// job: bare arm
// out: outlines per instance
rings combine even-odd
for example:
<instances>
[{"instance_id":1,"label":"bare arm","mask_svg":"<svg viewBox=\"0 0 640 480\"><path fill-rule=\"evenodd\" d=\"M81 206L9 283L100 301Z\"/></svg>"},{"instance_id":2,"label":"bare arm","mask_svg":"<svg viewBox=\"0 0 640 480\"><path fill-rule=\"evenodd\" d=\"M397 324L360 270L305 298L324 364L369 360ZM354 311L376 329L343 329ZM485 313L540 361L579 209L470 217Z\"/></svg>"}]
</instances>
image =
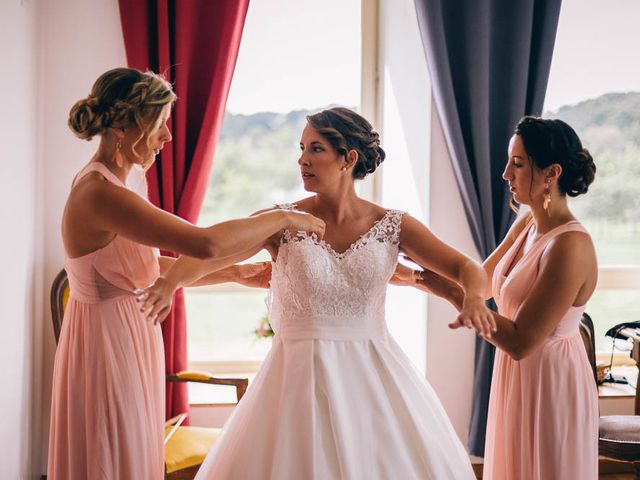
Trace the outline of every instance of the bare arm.
<instances>
[{"instance_id":1,"label":"bare arm","mask_svg":"<svg viewBox=\"0 0 640 480\"><path fill-rule=\"evenodd\" d=\"M251 257L267 246L273 236L279 234L281 230L295 223L288 218L299 216L304 220L316 218L304 213L269 209L256 212L246 219L252 221L279 213L285 216L286 223L274 231L269 230L266 237L254 231L253 244L248 248L231 255L205 260L185 256L181 256L167 271L162 274L163 279L175 290L182 287L193 285L207 274L210 280L215 280L214 272L227 267ZM322 235L324 231L324 224L321 220L316 219L322 227L321 231L317 230ZM306 227L302 223L299 227Z\"/></svg>"},{"instance_id":2,"label":"bare arm","mask_svg":"<svg viewBox=\"0 0 640 480\"><path fill-rule=\"evenodd\" d=\"M234 282L244 286L255 288L269 288L269 284L271 276L271 262L257 262L259 263L235 264L207 274L194 282L186 286L191 287L215 285ZM159 259L160 263L160 272L162 276L177 260L174 258L161 256Z\"/></svg>"},{"instance_id":3,"label":"bare arm","mask_svg":"<svg viewBox=\"0 0 640 480\"><path fill-rule=\"evenodd\" d=\"M588 289L590 280L593 288L597 274L597 269L593 247L589 238L578 232L564 233L550 243L540 261L540 272L527 298L522 305L514 319L509 319L492 311L498 330L487 340L503 350L516 360L524 358L537 348L551 333L557 326L584 287ZM461 309L462 290L458 287L439 277L435 282L439 285L445 285L446 297L457 309ZM460 328L459 322L450 323L450 328ZM584 261L590 257L593 261Z\"/></svg>"},{"instance_id":4,"label":"bare arm","mask_svg":"<svg viewBox=\"0 0 640 480\"><path fill-rule=\"evenodd\" d=\"M524 358L536 349L552 332L574 302L583 288L593 289L597 272L593 247L589 237L579 232L568 232L559 236L550 242L540 261L540 272L526 299L512 320L494 313L498 328L493 337L488 340L517 360ZM590 257L593 261L584 261Z\"/></svg>"},{"instance_id":5,"label":"bare arm","mask_svg":"<svg viewBox=\"0 0 640 480\"><path fill-rule=\"evenodd\" d=\"M245 220L253 221L277 214L284 215L285 225L273 231L267 231L268 236L254 236L251 248L242 250L232 255L203 260L187 256L182 256L176 261L150 287L135 292L142 304L141 310L146 313L148 318L156 322L164 319L171 309L173 293L180 287L202 284L222 283L224 281L235 281L255 287L267 288L268 284L256 284L261 278L252 278L251 272L247 272L247 267L230 269L215 275L216 271L229 267L254 255L263 248L268 247L273 257L274 253L270 247L273 242L273 237L285 228L316 232L321 238L324 233L324 222L309 214L297 211L268 210L255 213ZM229 275L236 275L232 280ZM270 269L268 278L270 279Z\"/></svg>"},{"instance_id":6,"label":"bare arm","mask_svg":"<svg viewBox=\"0 0 640 480\"><path fill-rule=\"evenodd\" d=\"M400 248L415 262L421 266L461 285L465 295L461 312L458 318L460 322L466 326L473 326L486 336L490 336L495 324L491 314L484 304L484 296L487 281L485 271L478 263L467 257L438 239L428 228L409 215L404 215L400 241Z\"/></svg>"},{"instance_id":7,"label":"bare arm","mask_svg":"<svg viewBox=\"0 0 640 480\"><path fill-rule=\"evenodd\" d=\"M152 205L133 192L104 181L93 181L85 183L77 194L81 196L76 203L84 208L96 229L121 235L134 241L166 250L181 253L198 258L220 258L231 257L254 249L275 233L289 226L324 234L324 223L311 215L275 210L256 215L252 217L228 221L205 228L197 227Z\"/></svg>"}]
</instances>

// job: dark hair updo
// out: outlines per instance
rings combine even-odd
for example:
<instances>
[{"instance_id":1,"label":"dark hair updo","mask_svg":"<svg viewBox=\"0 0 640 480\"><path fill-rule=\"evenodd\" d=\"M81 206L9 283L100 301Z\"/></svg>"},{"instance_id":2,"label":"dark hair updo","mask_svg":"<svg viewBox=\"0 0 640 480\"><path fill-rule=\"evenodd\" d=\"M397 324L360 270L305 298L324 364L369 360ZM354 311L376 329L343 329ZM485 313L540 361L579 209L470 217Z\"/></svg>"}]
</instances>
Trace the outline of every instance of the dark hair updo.
<instances>
[{"instance_id":1,"label":"dark hair updo","mask_svg":"<svg viewBox=\"0 0 640 480\"><path fill-rule=\"evenodd\" d=\"M353 170L353 178L362 179L368 174L372 174L384 160L386 155L380 144L379 135L365 118L349 109L341 107L334 107L306 117L308 123L325 138L342 155L346 156L349 150L357 150L358 158Z\"/></svg>"},{"instance_id":2,"label":"dark hair updo","mask_svg":"<svg viewBox=\"0 0 640 480\"><path fill-rule=\"evenodd\" d=\"M588 150L584 148L576 132L566 123L561 120L553 119L546 119L530 116L524 116L517 125L514 133L520 137L527 153L536 167L542 169L556 163L562 167L562 173L558 182L560 193L574 197L587 192L590 184L594 181L596 169L593 159Z\"/></svg>"}]
</instances>

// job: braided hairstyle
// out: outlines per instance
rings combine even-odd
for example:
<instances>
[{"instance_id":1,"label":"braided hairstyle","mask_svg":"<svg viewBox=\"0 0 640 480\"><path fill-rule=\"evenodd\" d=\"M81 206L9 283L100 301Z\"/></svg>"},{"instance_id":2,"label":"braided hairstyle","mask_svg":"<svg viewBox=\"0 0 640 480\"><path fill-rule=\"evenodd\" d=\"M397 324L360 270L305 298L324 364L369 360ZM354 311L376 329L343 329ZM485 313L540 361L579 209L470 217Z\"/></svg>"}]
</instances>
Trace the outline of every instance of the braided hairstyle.
<instances>
[{"instance_id":1,"label":"braided hairstyle","mask_svg":"<svg viewBox=\"0 0 640 480\"><path fill-rule=\"evenodd\" d=\"M595 180L596 166L588 150L584 148L576 132L565 121L554 119L546 119L530 116L525 116L520 121L513 132L520 137L527 153L536 167L542 169L557 162L562 168L562 173L559 178L558 185L561 194L573 197L586 193L590 184Z\"/></svg>"},{"instance_id":2,"label":"braided hairstyle","mask_svg":"<svg viewBox=\"0 0 640 480\"><path fill-rule=\"evenodd\" d=\"M340 155L347 155L348 151L355 150L358 155L352 174L355 179L361 179L374 172L379 165L384 161L386 154L380 146L379 135L365 118L349 109L342 107L334 107L306 117L308 123L334 147Z\"/></svg>"},{"instance_id":3,"label":"braided hairstyle","mask_svg":"<svg viewBox=\"0 0 640 480\"><path fill-rule=\"evenodd\" d=\"M76 102L71 109L69 115L68 126L79 139L91 140L94 136L104 134L109 128L128 128L136 125L141 133L134 145L159 127L158 123L162 109L166 104L173 103L176 98L171 86L162 76L152 72L143 72L130 68L115 68L104 73L97 79L92 88L91 92L87 97Z\"/></svg>"}]
</instances>

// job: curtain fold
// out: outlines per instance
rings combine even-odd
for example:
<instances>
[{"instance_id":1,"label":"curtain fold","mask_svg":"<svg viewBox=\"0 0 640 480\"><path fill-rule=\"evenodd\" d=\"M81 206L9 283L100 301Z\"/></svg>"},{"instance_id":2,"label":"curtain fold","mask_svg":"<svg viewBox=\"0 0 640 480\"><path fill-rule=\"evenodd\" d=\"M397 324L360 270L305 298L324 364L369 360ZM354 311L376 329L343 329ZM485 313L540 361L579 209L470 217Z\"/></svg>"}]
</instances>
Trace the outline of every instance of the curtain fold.
<instances>
[{"instance_id":1,"label":"curtain fold","mask_svg":"<svg viewBox=\"0 0 640 480\"><path fill-rule=\"evenodd\" d=\"M518 120L525 115L540 114L543 107L561 4L561 0L526 0L515 2L508 0L414 0L419 27L431 78L434 101L443 126L445 137L473 239L480 256L485 259L503 238L515 217L509 206L510 195L501 176L506 160L508 142ZM470 453L483 456L488 401L493 363L494 347L478 337L476 343L474 391L469 440Z\"/></svg>"},{"instance_id":2,"label":"curtain fold","mask_svg":"<svg viewBox=\"0 0 640 480\"><path fill-rule=\"evenodd\" d=\"M238 52L249 0L119 0L120 14L128 65L134 68L162 73L173 85L178 98L169 124L174 140L163 149L157 161L147 173L150 200L157 206L193 223L197 221L208 184L217 139L222 124L225 107ZM183 291L176 292L172 312L163 324L166 372L173 373L185 369L187 364L186 321ZM167 418L188 411L189 405L185 383L167 383ZM172 251L163 254L175 255Z\"/></svg>"}]
</instances>

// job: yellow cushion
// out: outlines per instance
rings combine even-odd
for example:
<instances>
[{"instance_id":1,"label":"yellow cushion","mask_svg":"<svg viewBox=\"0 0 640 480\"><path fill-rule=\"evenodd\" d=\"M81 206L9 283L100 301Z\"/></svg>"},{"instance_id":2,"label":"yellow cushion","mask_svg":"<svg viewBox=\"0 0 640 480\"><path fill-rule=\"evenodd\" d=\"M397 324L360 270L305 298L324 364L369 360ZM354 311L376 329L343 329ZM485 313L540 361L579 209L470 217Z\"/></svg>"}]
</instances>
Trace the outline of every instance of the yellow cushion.
<instances>
[{"instance_id":1,"label":"yellow cushion","mask_svg":"<svg viewBox=\"0 0 640 480\"><path fill-rule=\"evenodd\" d=\"M63 292L62 299L62 307L63 313L66 309L70 293L70 289L68 285L64 290Z\"/></svg>"},{"instance_id":2,"label":"yellow cushion","mask_svg":"<svg viewBox=\"0 0 640 480\"><path fill-rule=\"evenodd\" d=\"M177 373L176 372L176 376L183 380L208 380L212 378L211 374L207 372L203 372L190 370L184 370Z\"/></svg>"},{"instance_id":3,"label":"yellow cushion","mask_svg":"<svg viewBox=\"0 0 640 480\"><path fill-rule=\"evenodd\" d=\"M201 464L209 451L220 434L221 429L186 426L184 427L179 427L174 434L169 440L165 447L165 463L166 473L170 473L197 465ZM171 427L165 427L165 435L170 431Z\"/></svg>"}]
</instances>

